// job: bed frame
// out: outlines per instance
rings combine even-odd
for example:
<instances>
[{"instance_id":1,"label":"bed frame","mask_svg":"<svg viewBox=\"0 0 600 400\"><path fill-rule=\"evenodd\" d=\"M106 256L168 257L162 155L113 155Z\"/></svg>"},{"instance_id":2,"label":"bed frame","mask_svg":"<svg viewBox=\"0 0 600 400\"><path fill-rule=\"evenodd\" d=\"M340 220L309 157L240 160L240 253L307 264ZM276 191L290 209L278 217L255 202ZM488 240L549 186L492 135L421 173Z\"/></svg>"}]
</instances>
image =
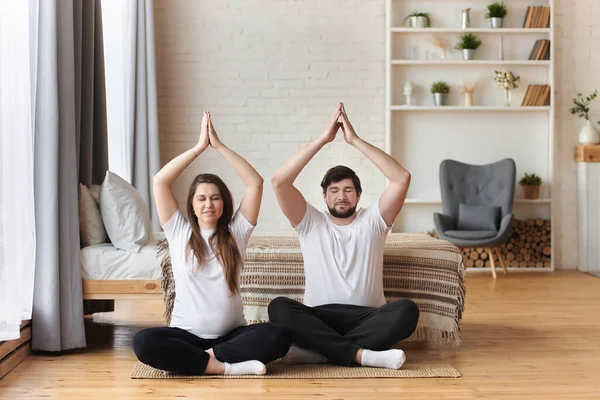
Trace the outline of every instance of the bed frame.
<instances>
[{"instance_id":1,"label":"bed frame","mask_svg":"<svg viewBox=\"0 0 600 400\"><path fill-rule=\"evenodd\" d=\"M120 300L124 299L131 300L156 299L162 299L162 292L159 280L83 280L83 300Z\"/></svg>"}]
</instances>

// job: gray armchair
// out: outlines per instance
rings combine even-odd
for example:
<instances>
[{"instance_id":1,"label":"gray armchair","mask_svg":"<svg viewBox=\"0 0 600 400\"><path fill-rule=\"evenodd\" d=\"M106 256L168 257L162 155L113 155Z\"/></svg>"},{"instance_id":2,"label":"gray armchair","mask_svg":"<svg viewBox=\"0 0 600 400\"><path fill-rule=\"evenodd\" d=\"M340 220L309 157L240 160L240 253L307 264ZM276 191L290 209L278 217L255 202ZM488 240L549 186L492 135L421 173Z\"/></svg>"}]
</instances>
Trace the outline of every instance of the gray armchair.
<instances>
[{"instance_id":1,"label":"gray armchair","mask_svg":"<svg viewBox=\"0 0 600 400\"><path fill-rule=\"evenodd\" d=\"M506 275L507 269L498 247L506 243L510 237L516 174L516 167L513 159L504 159L495 163L483 165L471 165L452 160L444 160L440 166L440 179L443 214L434 213L434 223L439 237L452 243L460 248L485 248L489 256L492 269L493 278L496 278L495 264L492 249L494 249Z\"/></svg>"}]
</instances>

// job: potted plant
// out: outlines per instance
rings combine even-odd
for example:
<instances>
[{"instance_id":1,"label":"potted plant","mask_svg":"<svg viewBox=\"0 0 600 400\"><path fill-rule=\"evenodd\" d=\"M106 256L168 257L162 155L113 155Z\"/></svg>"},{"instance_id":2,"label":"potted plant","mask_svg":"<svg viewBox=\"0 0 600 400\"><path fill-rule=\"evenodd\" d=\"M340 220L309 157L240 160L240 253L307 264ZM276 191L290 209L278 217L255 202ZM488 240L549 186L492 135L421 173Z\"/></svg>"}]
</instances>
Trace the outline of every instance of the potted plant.
<instances>
[{"instance_id":1,"label":"potted plant","mask_svg":"<svg viewBox=\"0 0 600 400\"><path fill-rule=\"evenodd\" d=\"M503 20L507 13L507 7L503 2L495 1L490 4L487 7L488 10L486 14L486 18L490 19L492 28L503 28Z\"/></svg>"},{"instance_id":2,"label":"potted plant","mask_svg":"<svg viewBox=\"0 0 600 400\"><path fill-rule=\"evenodd\" d=\"M527 199L539 199L539 191L542 181L542 179L534 173L532 174L525 173L525 175L520 179L519 183L522 187L524 192L524 197Z\"/></svg>"},{"instance_id":3,"label":"potted plant","mask_svg":"<svg viewBox=\"0 0 600 400\"><path fill-rule=\"evenodd\" d=\"M581 93L577 93L577 96L573 100L574 106L570 109L570 113L579 117L583 117L586 121L586 123L580 132L578 140L580 144L595 144L600 142L600 136L590 121L589 114L590 109L589 106L593 100L597 97L597 89L592 93L584 98Z\"/></svg>"},{"instance_id":4,"label":"potted plant","mask_svg":"<svg viewBox=\"0 0 600 400\"><path fill-rule=\"evenodd\" d=\"M434 106L442 106L447 104L447 98L450 88L446 82L442 81L436 81L431 86L431 92L434 96Z\"/></svg>"},{"instance_id":5,"label":"potted plant","mask_svg":"<svg viewBox=\"0 0 600 400\"><path fill-rule=\"evenodd\" d=\"M460 39L455 48L463 51L463 60L474 60L474 53L476 49L480 46L482 42L477 36L472 33L465 33L460 36Z\"/></svg>"},{"instance_id":6,"label":"potted plant","mask_svg":"<svg viewBox=\"0 0 600 400\"><path fill-rule=\"evenodd\" d=\"M414 11L405 18L403 22L404 24L408 19L410 22L410 26L413 28L425 28L431 26L431 22L430 18L429 13L423 12L418 12Z\"/></svg>"},{"instance_id":7,"label":"potted plant","mask_svg":"<svg viewBox=\"0 0 600 400\"><path fill-rule=\"evenodd\" d=\"M496 77L495 75L495 80L499 86L503 88L505 93L505 106L510 106L511 100L511 90L518 88L517 82L520 80L520 76L516 76L510 71L506 71L504 68L500 71L495 71Z\"/></svg>"}]
</instances>

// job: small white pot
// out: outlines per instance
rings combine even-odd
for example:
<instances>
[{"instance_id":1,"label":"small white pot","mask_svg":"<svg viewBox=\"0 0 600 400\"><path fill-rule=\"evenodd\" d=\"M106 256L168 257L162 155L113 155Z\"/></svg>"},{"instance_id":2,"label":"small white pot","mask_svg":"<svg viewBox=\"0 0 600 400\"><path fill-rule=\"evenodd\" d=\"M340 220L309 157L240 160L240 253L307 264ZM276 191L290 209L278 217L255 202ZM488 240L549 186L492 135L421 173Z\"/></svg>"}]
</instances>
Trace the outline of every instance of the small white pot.
<instances>
[{"instance_id":1,"label":"small white pot","mask_svg":"<svg viewBox=\"0 0 600 400\"><path fill-rule=\"evenodd\" d=\"M434 97L434 105L437 106L442 106L447 105L447 100L448 94L444 93L433 93Z\"/></svg>"},{"instance_id":2,"label":"small white pot","mask_svg":"<svg viewBox=\"0 0 600 400\"><path fill-rule=\"evenodd\" d=\"M475 50L471 49L463 49L463 59L466 60L473 60L474 58L474 56Z\"/></svg>"},{"instance_id":3,"label":"small white pot","mask_svg":"<svg viewBox=\"0 0 600 400\"><path fill-rule=\"evenodd\" d=\"M416 28L424 28L428 27L427 20L425 17L421 16L412 16L411 15L410 20L411 27Z\"/></svg>"},{"instance_id":4,"label":"small white pot","mask_svg":"<svg viewBox=\"0 0 600 400\"><path fill-rule=\"evenodd\" d=\"M492 28L502 28L503 26L503 18L490 18Z\"/></svg>"},{"instance_id":5,"label":"small white pot","mask_svg":"<svg viewBox=\"0 0 600 400\"><path fill-rule=\"evenodd\" d=\"M581 130L579 134L578 142L581 144L596 144L600 142L600 136L595 128L589 120L587 120L586 123Z\"/></svg>"}]
</instances>

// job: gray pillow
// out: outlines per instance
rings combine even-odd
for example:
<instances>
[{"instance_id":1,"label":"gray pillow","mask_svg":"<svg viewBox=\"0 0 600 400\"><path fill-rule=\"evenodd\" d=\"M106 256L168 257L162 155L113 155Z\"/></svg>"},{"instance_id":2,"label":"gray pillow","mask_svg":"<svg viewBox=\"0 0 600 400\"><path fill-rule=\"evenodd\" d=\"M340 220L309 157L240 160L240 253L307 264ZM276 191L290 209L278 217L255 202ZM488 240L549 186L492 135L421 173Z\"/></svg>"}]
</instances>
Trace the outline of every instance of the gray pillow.
<instances>
[{"instance_id":1,"label":"gray pillow","mask_svg":"<svg viewBox=\"0 0 600 400\"><path fill-rule=\"evenodd\" d=\"M494 206L478 206L463 204L459 204L459 209L457 227L458 230L478 230L497 231L498 229L500 213L500 207Z\"/></svg>"},{"instance_id":2,"label":"gray pillow","mask_svg":"<svg viewBox=\"0 0 600 400\"><path fill-rule=\"evenodd\" d=\"M79 185L78 200L79 210L78 214L79 218L80 240L81 247L85 247L104 243L108 241L108 237L103 222L97 201L94 198L87 186L80 183Z\"/></svg>"}]
</instances>

